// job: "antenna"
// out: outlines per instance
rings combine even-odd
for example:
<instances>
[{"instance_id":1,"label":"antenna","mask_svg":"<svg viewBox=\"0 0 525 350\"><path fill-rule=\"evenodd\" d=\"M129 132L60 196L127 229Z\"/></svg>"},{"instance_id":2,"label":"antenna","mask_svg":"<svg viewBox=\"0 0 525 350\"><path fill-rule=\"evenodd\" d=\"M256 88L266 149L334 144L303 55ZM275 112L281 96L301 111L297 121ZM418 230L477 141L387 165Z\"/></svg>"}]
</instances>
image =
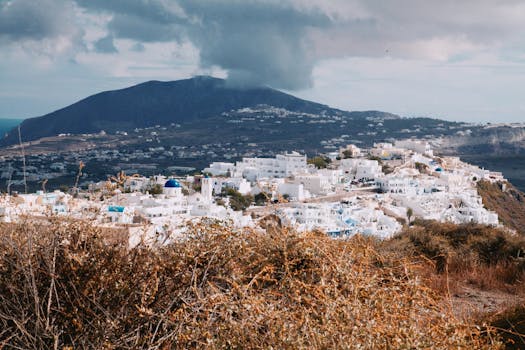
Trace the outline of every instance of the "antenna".
<instances>
[{"instance_id":1,"label":"antenna","mask_svg":"<svg viewBox=\"0 0 525 350\"><path fill-rule=\"evenodd\" d=\"M7 181L7 194L10 195L10 190L12 178L13 171L12 168L11 163L9 163L9 177Z\"/></svg>"},{"instance_id":2,"label":"antenna","mask_svg":"<svg viewBox=\"0 0 525 350\"><path fill-rule=\"evenodd\" d=\"M81 161L80 160L79 165L78 172L75 180L74 189L74 194L78 194L78 186L79 180L82 175L82 169L84 168L85 164Z\"/></svg>"},{"instance_id":3,"label":"antenna","mask_svg":"<svg viewBox=\"0 0 525 350\"><path fill-rule=\"evenodd\" d=\"M47 177L46 179L43 179L42 182L42 189L45 195L46 191L46 185L48 181Z\"/></svg>"},{"instance_id":4,"label":"antenna","mask_svg":"<svg viewBox=\"0 0 525 350\"><path fill-rule=\"evenodd\" d=\"M27 187L26 168L26 161L24 149L22 142L21 134L21 130L20 125L18 125L18 129L19 143L20 144L23 161L23 172L24 186L25 194L27 194Z\"/></svg>"}]
</instances>

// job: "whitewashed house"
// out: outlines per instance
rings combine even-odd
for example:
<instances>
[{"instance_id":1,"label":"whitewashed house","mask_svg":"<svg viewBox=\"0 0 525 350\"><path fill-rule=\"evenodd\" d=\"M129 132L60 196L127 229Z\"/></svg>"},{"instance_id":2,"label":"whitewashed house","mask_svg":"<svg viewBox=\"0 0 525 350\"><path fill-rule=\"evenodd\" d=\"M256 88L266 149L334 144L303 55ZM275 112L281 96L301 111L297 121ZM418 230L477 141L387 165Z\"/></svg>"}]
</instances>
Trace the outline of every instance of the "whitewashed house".
<instances>
[{"instance_id":1,"label":"whitewashed house","mask_svg":"<svg viewBox=\"0 0 525 350\"><path fill-rule=\"evenodd\" d=\"M340 167L346 177L348 177L352 180L360 181L363 180L373 180L378 178L383 175L381 167L377 161L373 160L358 158L351 158L347 159L341 159Z\"/></svg>"},{"instance_id":2,"label":"whitewashed house","mask_svg":"<svg viewBox=\"0 0 525 350\"><path fill-rule=\"evenodd\" d=\"M236 168L234 163L224 162L214 162L210 164L210 166L204 169L203 172L211 174L213 176L227 176L227 175L231 176L235 173Z\"/></svg>"},{"instance_id":3,"label":"whitewashed house","mask_svg":"<svg viewBox=\"0 0 525 350\"><path fill-rule=\"evenodd\" d=\"M394 146L397 148L410 150L433 158L433 150L429 142L424 140L408 139L395 141Z\"/></svg>"},{"instance_id":4,"label":"whitewashed house","mask_svg":"<svg viewBox=\"0 0 525 350\"><path fill-rule=\"evenodd\" d=\"M307 171L306 155L302 155L296 152L292 152L278 155L274 158L245 158L241 161L236 163L236 169L235 176L241 176L253 182L261 178L283 178L295 174L305 172Z\"/></svg>"},{"instance_id":5,"label":"whitewashed house","mask_svg":"<svg viewBox=\"0 0 525 350\"><path fill-rule=\"evenodd\" d=\"M398 159L402 159L407 153L406 149L395 147L390 143L374 143L374 145L369 151L370 155L385 160Z\"/></svg>"}]
</instances>

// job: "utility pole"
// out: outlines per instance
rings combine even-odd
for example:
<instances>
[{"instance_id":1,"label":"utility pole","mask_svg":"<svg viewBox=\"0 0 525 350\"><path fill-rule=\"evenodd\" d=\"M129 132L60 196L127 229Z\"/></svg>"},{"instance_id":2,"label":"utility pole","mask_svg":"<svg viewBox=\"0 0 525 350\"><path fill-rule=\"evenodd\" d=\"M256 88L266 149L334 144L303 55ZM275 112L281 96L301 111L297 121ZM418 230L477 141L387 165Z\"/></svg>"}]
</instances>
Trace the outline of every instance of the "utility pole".
<instances>
[{"instance_id":1,"label":"utility pole","mask_svg":"<svg viewBox=\"0 0 525 350\"><path fill-rule=\"evenodd\" d=\"M12 178L12 174L13 172L12 167L10 162L9 165L9 177L7 181L7 194L10 195L10 190Z\"/></svg>"}]
</instances>

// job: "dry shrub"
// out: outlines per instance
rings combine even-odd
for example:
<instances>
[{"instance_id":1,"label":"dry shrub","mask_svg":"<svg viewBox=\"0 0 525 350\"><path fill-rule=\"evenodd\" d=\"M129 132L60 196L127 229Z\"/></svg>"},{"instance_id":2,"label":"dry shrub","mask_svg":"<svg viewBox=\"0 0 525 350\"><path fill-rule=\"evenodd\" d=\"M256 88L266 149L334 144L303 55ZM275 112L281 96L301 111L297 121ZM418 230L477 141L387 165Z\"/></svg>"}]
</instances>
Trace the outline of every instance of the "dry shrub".
<instances>
[{"instance_id":1,"label":"dry shrub","mask_svg":"<svg viewBox=\"0 0 525 350\"><path fill-rule=\"evenodd\" d=\"M357 237L349 241L336 241L316 232L301 234L283 229L264 234L253 232L234 232L217 224L195 225L185 240L154 249L142 246L132 249L103 243L99 231L88 224L53 221L46 225L27 223L0 227L0 343L9 348L57 349L61 347L123 349L243 348L311 348L315 349L354 348L374 349L423 348L447 349L452 348L494 348L499 345L490 336L493 332L459 322L448 312L435 294L421 283L414 273L415 267L402 260L394 261L377 253L371 241Z\"/></svg>"},{"instance_id":2,"label":"dry shrub","mask_svg":"<svg viewBox=\"0 0 525 350\"><path fill-rule=\"evenodd\" d=\"M486 226L474 224L455 225L455 224L418 220L413 227L407 228L400 234L389 240L382 243L379 249L395 253L401 256L423 257L423 261L429 262L426 272L430 285L442 292L451 290L455 291L458 282L467 282L483 289L495 289L515 293L525 292L525 238L519 235L512 235L502 230Z\"/></svg>"},{"instance_id":3,"label":"dry shrub","mask_svg":"<svg viewBox=\"0 0 525 350\"><path fill-rule=\"evenodd\" d=\"M486 321L492 325L502 337L507 349L525 349L525 306L521 305L507 310L503 312L490 316Z\"/></svg>"}]
</instances>

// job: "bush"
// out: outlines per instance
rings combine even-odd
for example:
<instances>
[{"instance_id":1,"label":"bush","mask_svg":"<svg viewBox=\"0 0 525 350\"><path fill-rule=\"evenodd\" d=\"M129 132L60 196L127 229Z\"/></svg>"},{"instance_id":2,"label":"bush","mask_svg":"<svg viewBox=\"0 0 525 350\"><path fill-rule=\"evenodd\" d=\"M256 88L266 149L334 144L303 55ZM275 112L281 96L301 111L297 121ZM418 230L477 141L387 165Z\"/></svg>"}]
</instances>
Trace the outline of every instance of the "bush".
<instances>
[{"instance_id":1,"label":"bush","mask_svg":"<svg viewBox=\"0 0 525 350\"><path fill-rule=\"evenodd\" d=\"M446 272L453 275L454 279L467 281L484 289L499 289L511 292L525 292L525 262L523 258L525 251L525 238L516 235L512 235L502 230L486 226L474 224L459 225L420 220L415 220L413 227L405 229L402 233L381 244L381 249L396 252L402 256L423 256L433 262L436 273L441 274Z\"/></svg>"},{"instance_id":2,"label":"bush","mask_svg":"<svg viewBox=\"0 0 525 350\"><path fill-rule=\"evenodd\" d=\"M0 226L0 343L7 348L119 348L176 349L199 348L311 348L315 349L338 348L493 348L496 344L474 327L455 320L434 294L420 284L414 274L412 265L389 260L374 251L371 242L357 237L349 241L332 240L319 233L300 234L282 229L265 233L232 231L219 224L189 226L189 235L183 240L155 248L140 246L130 250L120 245L104 243L102 232L86 223L51 222L34 224L28 223Z\"/></svg>"},{"instance_id":3,"label":"bush","mask_svg":"<svg viewBox=\"0 0 525 350\"><path fill-rule=\"evenodd\" d=\"M160 184L156 184L149 188L149 193L153 195L158 195L163 193L163 186Z\"/></svg>"},{"instance_id":4,"label":"bush","mask_svg":"<svg viewBox=\"0 0 525 350\"><path fill-rule=\"evenodd\" d=\"M415 167L421 174L425 174L428 173L428 166L426 164L418 162L415 162Z\"/></svg>"},{"instance_id":5,"label":"bush","mask_svg":"<svg viewBox=\"0 0 525 350\"><path fill-rule=\"evenodd\" d=\"M313 164L317 169L327 168L328 164L332 163L331 162L330 158L318 156L306 160L308 164Z\"/></svg>"},{"instance_id":6,"label":"bush","mask_svg":"<svg viewBox=\"0 0 525 350\"><path fill-rule=\"evenodd\" d=\"M260 206L266 206L271 198L271 194L263 192L261 192L254 196L255 205Z\"/></svg>"},{"instance_id":7,"label":"bush","mask_svg":"<svg viewBox=\"0 0 525 350\"><path fill-rule=\"evenodd\" d=\"M506 349L525 349L525 306L521 305L516 307L511 308L502 313L500 313L490 317L486 320L491 326L496 327L497 332L501 335L506 346Z\"/></svg>"},{"instance_id":8,"label":"bush","mask_svg":"<svg viewBox=\"0 0 525 350\"><path fill-rule=\"evenodd\" d=\"M343 153L343 158L346 159L353 158L353 152L350 150L345 150L341 153Z\"/></svg>"},{"instance_id":9,"label":"bush","mask_svg":"<svg viewBox=\"0 0 525 350\"><path fill-rule=\"evenodd\" d=\"M367 158L367 159L372 160L376 160L381 166L383 163L383 162L382 158L381 158L377 156L368 155Z\"/></svg>"},{"instance_id":10,"label":"bush","mask_svg":"<svg viewBox=\"0 0 525 350\"><path fill-rule=\"evenodd\" d=\"M227 188L224 192L223 196L224 195L228 196L230 199L230 206L233 210L238 211L243 211L247 209L252 203L254 200L253 196L249 195L243 195L239 192L236 190L232 188Z\"/></svg>"}]
</instances>

